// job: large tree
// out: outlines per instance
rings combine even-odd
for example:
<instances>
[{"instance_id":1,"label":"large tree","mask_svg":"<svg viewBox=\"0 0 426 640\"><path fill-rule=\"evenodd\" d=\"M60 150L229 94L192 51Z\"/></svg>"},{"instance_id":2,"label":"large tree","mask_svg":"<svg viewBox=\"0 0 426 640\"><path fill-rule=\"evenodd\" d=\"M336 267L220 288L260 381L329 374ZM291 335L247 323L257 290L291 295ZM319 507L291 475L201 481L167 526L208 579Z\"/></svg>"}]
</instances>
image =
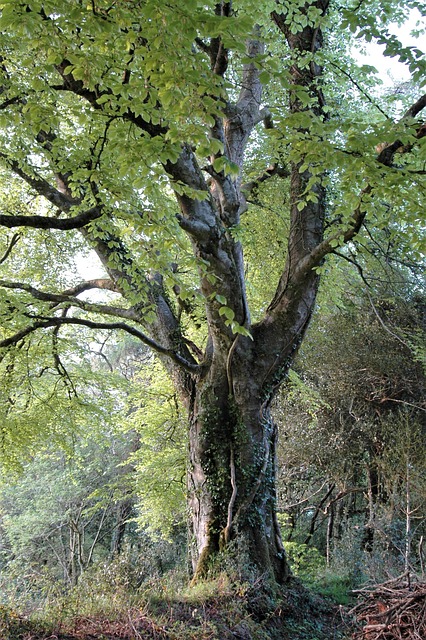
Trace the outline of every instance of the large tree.
<instances>
[{"instance_id":1,"label":"large tree","mask_svg":"<svg viewBox=\"0 0 426 640\"><path fill-rule=\"evenodd\" d=\"M277 431L270 414L270 403L286 375L310 322L325 256L353 242L364 228L372 236L392 215L398 218L398 230L405 233L419 219L424 188L422 124L416 119L426 104L426 95L416 95L408 106L403 93L397 109L375 100L368 78L371 68L357 74L354 63L342 61L347 41L346 30L385 42L388 53L408 63L416 92L426 64L419 49L403 47L385 29L391 19L401 20L408 4L395 1L335 5L327 0L273 2L177 0L61 2L54 0L0 2L2 35L1 84L2 164L7 183L0 220L4 233L2 312L7 320L0 343L5 374L11 374L22 352L30 353L37 335L50 335L56 374L70 378L57 347L66 325L123 331L134 335L160 355L189 414L188 496L192 521L194 574L202 576L217 553L228 545L255 570L282 584L289 574L275 512L275 455ZM83 241L98 254L108 277L66 285L67 273L61 262L67 245L80 252ZM10 277L17 248L37 263L36 248L49 237L51 261L58 260L56 279L50 264L43 281L36 264L27 279ZM249 295L259 270L269 271L263 290L273 289L255 306ZM112 299L86 297L99 289L115 293ZM265 242L275 248L273 257L265 265ZM9 394L10 411L17 405Z\"/></svg>"}]
</instances>

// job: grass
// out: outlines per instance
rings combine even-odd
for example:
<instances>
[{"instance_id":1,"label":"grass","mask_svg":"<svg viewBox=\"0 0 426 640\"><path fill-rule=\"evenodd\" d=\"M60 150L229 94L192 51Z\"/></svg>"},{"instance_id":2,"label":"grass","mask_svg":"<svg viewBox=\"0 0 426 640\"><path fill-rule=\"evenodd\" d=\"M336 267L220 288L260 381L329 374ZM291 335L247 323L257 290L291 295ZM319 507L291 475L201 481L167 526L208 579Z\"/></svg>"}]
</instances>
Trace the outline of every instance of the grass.
<instances>
[{"instance_id":1,"label":"grass","mask_svg":"<svg viewBox=\"0 0 426 640\"><path fill-rule=\"evenodd\" d=\"M261 584L249 584L231 580L225 575L201 582L189 589L184 575L174 571L160 578L147 580L136 589L120 584L99 572L85 577L78 586L66 594L51 596L32 611L19 613L9 608L0 607L0 640L46 640L51 637L60 640L292 640L344 640L345 630L338 608L306 589L294 578L287 587L273 597L265 594Z\"/></svg>"}]
</instances>

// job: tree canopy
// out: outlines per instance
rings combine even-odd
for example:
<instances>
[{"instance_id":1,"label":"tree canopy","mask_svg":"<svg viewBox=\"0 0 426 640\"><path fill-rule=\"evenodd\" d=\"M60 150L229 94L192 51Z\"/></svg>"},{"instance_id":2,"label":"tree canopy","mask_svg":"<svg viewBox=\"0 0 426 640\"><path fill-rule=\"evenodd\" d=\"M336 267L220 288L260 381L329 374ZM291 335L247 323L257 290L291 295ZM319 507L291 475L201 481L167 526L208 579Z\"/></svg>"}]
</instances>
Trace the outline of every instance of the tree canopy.
<instances>
[{"instance_id":1,"label":"tree canopy","mask_svg":"<svg viewBox=\"0 0 426 640\"><path fill-rule=\"evenodd\" d=\"M328 271L327 257L334 254L357 265L363 251L375 252L384 235L389 246L399 242L407 248L403 259L414 264L421 259L425 184L425 126L421 116L426 100L423 90L426 59L419 47L405 47L391 31L391 23L402 23L410 9L425 17L423 2L337 3L326 0L202 2L112 2L97 0L67 4L49 1L0 2L2 35L0 117L2 184L1 328L0 341L4 401L3 446L35 439L31 429L20 438L15 417L62 398L61 421L69 402L83 406L87 372L83 354L91 340L89 330L126 332L159 354L189 415L188 494L193 517L194 569L201 576L213 554L241 533L256 565L284 582L287 572L275 511L275 428L268 409L287 373L312 317L320 276ZM353 39L383 43L385 54L407 65L412 78L406 87L379 95L375 88L377 79L371 66L359 66L348 50ZM103 276L83 281L76 276L75 261L90 248L103 264ZM42 438L47 426L44 417L38 430Z\"/></svg>"}]
</instances>

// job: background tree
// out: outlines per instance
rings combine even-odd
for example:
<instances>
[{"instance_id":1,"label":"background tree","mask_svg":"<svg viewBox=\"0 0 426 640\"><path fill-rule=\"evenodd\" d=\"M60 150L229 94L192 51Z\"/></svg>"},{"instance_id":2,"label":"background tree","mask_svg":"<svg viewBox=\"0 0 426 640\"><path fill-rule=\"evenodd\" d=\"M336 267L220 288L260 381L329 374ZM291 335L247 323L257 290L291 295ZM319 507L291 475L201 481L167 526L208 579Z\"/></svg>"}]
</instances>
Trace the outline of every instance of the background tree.
<instances>
[{"instance_id":1,"label":"background tree","mask_svg":"<svg viewBox=\"0 0 426 640\"><path fill-rule=\"evenodd\" d=\"M277 403L276 418L283 431L279 453L281 462L280 495L282 508L287 515L286 530L288 538L303 544L315 544L333 565L343 567L345 572L358 573L357 579L367 575L376 580L384 579L388 572L402 573L407 568L419 570L418 544L424 532L424 511L421 506L424 496L425 467L422 453L424 449L424 370L418 356L416 341L424 342L424 300L415 287L410 290L400 271L394 274L394 286L385 290L383 282L362 292L353 284L351 293L341 292L338 306L322 312L315 321L294 365L299 375L291 374L290 389ZM412 549L407 561L406 544ZM317 365L319 360L325 366L320 370ZM321 306L328 301L322 295ZM410 513L416 517L410 523Z\"/></svg>"},{"instance_id":2,"label":"background tree","mask_svg":"<svg viewBox=\"0 0 426 640\"><path fill-rule=\"evenodd\" d=\"M389 216L398 216L399 229L411 230L419 219L424 193L424 128L417 117L426 104L425 94L391 117L360 88L373 109L363 110L356 121L337 105L353 77L337 63L342 54L344 29L386 43L386 52L408 63L415 83L420 84L426 61L418 48L405 48L385 29L390 20L402 19L408 6L424 10L418 3L385 2L336 7L326 0L265 3L137 2L112 4L101 0L67 7L57 2L1 2L2 52L2 162L9 184L0 223L6 229L24 228L20 251L34 267L22 280L14 275L17 235L5 235L3 261L6 277L1 280L3 317L2 366L6 379L16 374L15 359L25 353L28 371L40 340L48 344L59 385L72 384L59 349L70 326L125 331L156 351L167 369L189 417L188 493L192 517L194 576L204 575L210 561L233 537L256 573L283 583L289 574L276 517L275 473L276 429L270 415L270 404L289 369L312 316L324 257L355 239L368 219L370 235L388 225ZM275 185L286 235L278 243L278 255L271 266L272 296L264 299L252 322L242 242L247 246L248 274L260 256L252 240L270 231L267 208L261 218L247 206L265 181ZM54 246L48 258L62 260L61 246L68 243L78 251L87 244L98 254L107 276L80 283L64 270L45 278L31 251L48 237ZM267 150L259 175L250 174L248 147ZM106 302L81 295L100 289L114 294ZM15 183L22 196L9 203ZM8 410L15 410L16 401L6 398ZM354 83L359 89L362 73Z\"/></svg>"}]
</instances>

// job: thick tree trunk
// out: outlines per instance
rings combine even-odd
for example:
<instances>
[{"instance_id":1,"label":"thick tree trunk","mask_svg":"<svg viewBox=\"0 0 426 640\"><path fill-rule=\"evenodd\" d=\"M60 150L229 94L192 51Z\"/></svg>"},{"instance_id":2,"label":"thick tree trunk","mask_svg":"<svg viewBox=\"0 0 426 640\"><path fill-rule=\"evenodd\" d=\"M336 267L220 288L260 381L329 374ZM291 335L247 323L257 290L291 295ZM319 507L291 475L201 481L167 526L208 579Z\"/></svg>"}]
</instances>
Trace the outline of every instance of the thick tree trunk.
<instances>
[{"instance_id":1,"label":"thick tree trunk","mask_svg":"<svg viewBox=\"0 0 426 640\"><path fill-rule=\"evenodd\" d=\"M190 466L188 475L190 508L193 527L192 556L195 579L205 575L218 553L226 550L236 563L240 574L261 576L278 583L285 583L289 573L276 516L275 469L275 451L276 429L266 405L262 402L259 386L256 393L253 379L248 370L239 380L240 384L249 385L253 394L249 403L231 391L232 387L226 367L217 368L212 366L207 379L198 385L190 417Z\"/></svg>"}]
</instances>

